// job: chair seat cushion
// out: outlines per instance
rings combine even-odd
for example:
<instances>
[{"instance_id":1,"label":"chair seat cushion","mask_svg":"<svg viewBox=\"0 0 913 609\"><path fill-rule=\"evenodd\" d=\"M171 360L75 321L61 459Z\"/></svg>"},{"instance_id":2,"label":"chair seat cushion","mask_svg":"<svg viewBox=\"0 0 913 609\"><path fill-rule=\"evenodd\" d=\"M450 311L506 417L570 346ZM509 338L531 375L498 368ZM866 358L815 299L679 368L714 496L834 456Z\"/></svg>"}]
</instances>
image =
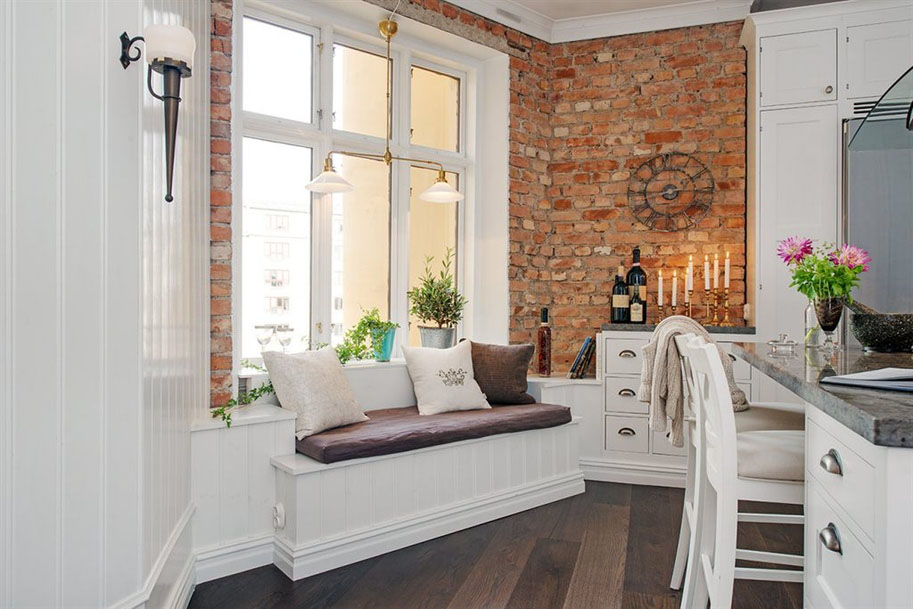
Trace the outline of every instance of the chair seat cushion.
<instances>
[{"instance_id":1,"label":"chair seat cushion","mask_svg":"<svg viewBox=\"0 0 913 609\"><path fill-rule=\"evenodd\" d=\"M779 430L777 431L751 431L737 433L738 467L738 475L745 478L804 482L804 432L796 430Z\"/></svg>"},{"instance_id":2,"label":"chair seat cushion","mask_svg":"<svg viewBox=\"0 0 913 609\"><path fill-rule=\"evenodd\" d=\"M296 447L298 452L323 463L397 453L444 444L494 435L557 426L570 422L572 418L569 407L547 404L535 404L503 406L493 409L456 411L431 415L420 415L416 407L386 409L369 411L370 420L314 434L298 441Z\"/></svg>"},{"instance_id":3,"label":"chair seat cushion","mask_svg":"<svg viewBox=\"0 0 913 609\"><path fill-rule=\"evenodd\" d=\"M735 423L737 432L759 431L766 430L804 430L805 417L803 408L797 405L771 402L765 403L751 402L748 410L735 413Z\"/></svg>"}]
</instances>

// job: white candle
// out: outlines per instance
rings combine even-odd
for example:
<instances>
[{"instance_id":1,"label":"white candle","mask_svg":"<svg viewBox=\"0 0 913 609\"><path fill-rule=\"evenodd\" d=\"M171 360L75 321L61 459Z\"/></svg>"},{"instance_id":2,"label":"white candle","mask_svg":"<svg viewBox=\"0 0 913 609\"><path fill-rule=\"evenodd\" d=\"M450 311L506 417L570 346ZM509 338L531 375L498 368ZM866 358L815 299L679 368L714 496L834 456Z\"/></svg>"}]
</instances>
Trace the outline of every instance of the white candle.
<instances>
[{"instance_id":1,"label":"white candle","mask_svg":"<svg viewBox=\"0 0 913 609\"><path fill-rule=\"evenodd\" d=\"M674 270L672 286L671 299L671 306L673 307L677 306L677 270L678 269Z\"/></svg>"},{"instance_id":2,"label":"white candle","mask_svg":"<svg viewBox=\"0 0 913 609\"><path fill-rule=\"evenodd\" d=\"M713 286L714 290L719 289L719 261L718 254L715 254L713 269Z\"/></svg>"},{"instance_id":3,"label":"white candle","mask_svg":"<svg viewBox=\"0 0 913 609\"><path fill-rule=\"evenodd\" d=\"M730 255L728 251L725 254L724 279L724 288L730 288Z\"/></svg>"},{"instance_id":4,"label":"white candle","mask_svg":"<svg viewBox=\"0 0 913 609\"><path fill-rule=\"evenodd\" d=\"M704 268L704 287L705 291L709 291L710 287L709 261L708 255L705 255Z\"/></svg>"},{"instance_id":5,"label":"white candle","mask_svg":"<svg viewBox=\"0 0 913 609\"><path fill-rule=\"evenodd\" d=\"M658 272L658 281L657 306L663 306L663 277L661 268Z\"/></svg>"},{"instance_id":6,"label":"white candle","mask_svg":"<svg viewBox=\"0 0 913 609\"><path fill-rule=\"evenodd\" d=\"M684 302L686 306L690 301L689 294L691 287L690 277L691 277L689 269L686 268L685 286L684 295Z\"/></svg>"},{"instance_id":7,"label":"white candle","mask_svg":"<svg viewBox=\"0 0 913 609\"><path fill-rule=\"evenodd\" d=\"M689 260L686 279L686 291L690 291L693 290L693 256L689 255Z\"/></svg>"}]
</instances>

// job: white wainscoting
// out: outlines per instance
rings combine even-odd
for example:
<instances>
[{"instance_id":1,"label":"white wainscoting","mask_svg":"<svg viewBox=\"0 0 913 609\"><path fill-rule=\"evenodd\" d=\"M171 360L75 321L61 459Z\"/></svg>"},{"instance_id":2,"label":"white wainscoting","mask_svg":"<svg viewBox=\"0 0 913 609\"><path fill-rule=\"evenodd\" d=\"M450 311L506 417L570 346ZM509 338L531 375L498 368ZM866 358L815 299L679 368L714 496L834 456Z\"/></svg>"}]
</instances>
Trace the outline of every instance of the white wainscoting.
<instances>
[{"instance_id":1,"label":"white wainscoting","mask_svg":"<svg viewBox=\"0 0 913 609\"><path fill-rule=\"evenodd\" d=\"M324 465L297 453L272 459L277 469L277 501L285 513L285 524L276 531L275 564L294 581L302 578L584 492L583 475L578 466L578 424L576 420L563 426L494 436L396 454Z\"/></svg>"},{"instance_id":2,"label":"white wainscoting","mask_svg":"<svg viewBox=\"0 0 913 609\"><path fill-rule=\"evenodd\" d=\"M193 425L192 442L193 502L197 509L193 529L195 550L197 554L196 581L200 583L274 562L272 512L276 494L275 470L270 461L274 456L294 454L295 448L295 413L271 405L257 404L241 409L234 414L231 429L219 419L205 420Z\"/></svg>"},{"instance_id":3,"label":"white wainscoting","mask_svg":"<svg viewBox=\"0 0 913 609\"><path fill-rule=\"evenodd\" d=\"M115 607L180 603L190 588L190 451L189 425L195 410L205 408L208 391L208 103L209 1L153 0L35 2L11 0L0 3L0 392L0 607ZM193 78L183 81L174 204L163 202L163 108L145 90L146 64L140 61L125 71L118 62L121 32L139 36L147 23L183 23L195 33L198 45Z\"/></svg>"}]
</instances>

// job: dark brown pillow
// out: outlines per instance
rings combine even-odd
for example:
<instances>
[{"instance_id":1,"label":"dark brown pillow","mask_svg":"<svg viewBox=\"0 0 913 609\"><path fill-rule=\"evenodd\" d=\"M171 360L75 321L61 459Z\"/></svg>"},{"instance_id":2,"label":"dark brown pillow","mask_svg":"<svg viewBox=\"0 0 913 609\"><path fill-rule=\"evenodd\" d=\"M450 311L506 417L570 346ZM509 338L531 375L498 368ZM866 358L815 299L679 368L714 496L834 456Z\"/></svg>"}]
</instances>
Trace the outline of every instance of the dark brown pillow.
<instances>
[{"instance_id":1,"label":"dark brown pillow","mask_svg":"<svg viewBox=\"0 0 913 609\"><path fill-rule=\"evenodd\" d=\"M514 345L498 345L479 343L471 341L471 352L474 377L491 406L528 404L535 403L535 398L527 393L527 377L528 367L534 353L534 346L530 344Z\"/></svg>"}]
</instances>

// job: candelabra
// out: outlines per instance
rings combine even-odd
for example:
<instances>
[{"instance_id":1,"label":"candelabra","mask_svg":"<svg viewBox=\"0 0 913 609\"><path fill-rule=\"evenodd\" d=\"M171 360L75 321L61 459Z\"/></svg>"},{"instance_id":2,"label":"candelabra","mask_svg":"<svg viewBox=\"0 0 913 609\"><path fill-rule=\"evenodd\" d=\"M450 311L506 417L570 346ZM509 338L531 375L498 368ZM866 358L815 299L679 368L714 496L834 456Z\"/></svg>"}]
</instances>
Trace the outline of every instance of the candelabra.
<instances>
[{"instance_id":1,"label":"candelabra","mask_svg":"<svg viewBox=\"0 0 913 609\"><path fill-rule=\"evenodd\" d=\"M729 289L728 287L724 289L724 316L722 320L719 325L723 327L730 327L735 325L730 321Z\"/></svg>"},{"instance_id":2,"label":"candelabra","mask_svg":"<svg viewBox=\"0 0 913 609\"><path fill-rule=\"evenodd\" d=\"M713 309L711 302L709 289L704 289L705 319L709 322L711 318Z\"/></svg>"},{"instance_id":3,"label":"candelabra","mask_svg":"<svg viewBox=\"0 0 913 609\"><path fill-rule=\"evenodd\" d=\"M673 304L670 306L671 316L673 316L677 315L678 304Z\"/></svg>"},{"instance_id":4,"label":"candelabra","mask_svg":"<svg viewBox=\"0 0 913 609\"><path fill-rule=\"evenodd\" d=\"M713 290L713 311L712 324L717 325L720 321L719 311L721 302L719 287Z\"/></svg>"},{"instance_id":5,"label":"candelabra","mask_svg":"<svg viewBox=\"0 0 913 609\"><path fill-rule=\"evenodd\" d=\"M664 307L661 303L657 305L658 311L658 321L662 321L665 317L664 312Z\"/></svg>"},{"instance_id":6,"label":"candelabra","mask_svg":"<svg viewBox=\"0 0 913 609\"><path fill-rule=\"evenodd\" d=\"M686 305L687 305L687 316L692 318L693 296L693 288L688 290L688 297Z\"/></svg>"}]
</instances>

